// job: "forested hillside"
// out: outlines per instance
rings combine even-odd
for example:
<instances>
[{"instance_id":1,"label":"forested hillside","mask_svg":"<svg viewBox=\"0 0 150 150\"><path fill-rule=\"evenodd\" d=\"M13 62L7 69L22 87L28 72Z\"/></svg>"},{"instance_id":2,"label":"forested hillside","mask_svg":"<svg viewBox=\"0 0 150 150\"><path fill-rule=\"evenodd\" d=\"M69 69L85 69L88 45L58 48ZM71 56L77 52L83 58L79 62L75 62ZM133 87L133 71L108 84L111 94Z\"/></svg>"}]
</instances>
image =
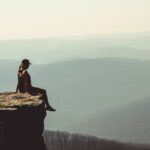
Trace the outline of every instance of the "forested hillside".
<instances>
[{"instance_id":1,"label":"forested hillside","mask_svg":"<svg viewBox=\"0 0 150 150\"><path fill-rule=\"evenodd\" d=\"M44 132L45 140L48 150L149 150L150 148L150 146L148 145L141 145L125 143L122 143L115 141L106 140L97 138L97 137L85 135L77 134L70 134L66 132L62 132L56 131L58 132L49 131Z\"/></svg>"}]
</instances>

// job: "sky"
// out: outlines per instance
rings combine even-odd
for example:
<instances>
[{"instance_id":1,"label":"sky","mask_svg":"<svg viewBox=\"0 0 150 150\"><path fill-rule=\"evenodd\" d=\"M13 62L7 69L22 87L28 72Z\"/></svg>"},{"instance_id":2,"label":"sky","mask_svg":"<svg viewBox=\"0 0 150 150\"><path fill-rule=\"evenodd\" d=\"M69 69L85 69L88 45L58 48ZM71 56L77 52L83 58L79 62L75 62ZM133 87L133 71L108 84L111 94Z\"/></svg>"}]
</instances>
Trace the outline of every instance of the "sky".
<instances>
[{"instance_id":1,"label":"sky","mask_svg":"<svg viewBox=\"0 0 150 150\"><path fill-rule=\"evenodd\" d=\"M150 31L150 21L149 17L150 13L150 0L12 0L0 0L0 39L9 39L32 38L37 38L59 36L68 36L85 35L117 33L142 32L145 31Z\"/></svg>"}]
</instances>

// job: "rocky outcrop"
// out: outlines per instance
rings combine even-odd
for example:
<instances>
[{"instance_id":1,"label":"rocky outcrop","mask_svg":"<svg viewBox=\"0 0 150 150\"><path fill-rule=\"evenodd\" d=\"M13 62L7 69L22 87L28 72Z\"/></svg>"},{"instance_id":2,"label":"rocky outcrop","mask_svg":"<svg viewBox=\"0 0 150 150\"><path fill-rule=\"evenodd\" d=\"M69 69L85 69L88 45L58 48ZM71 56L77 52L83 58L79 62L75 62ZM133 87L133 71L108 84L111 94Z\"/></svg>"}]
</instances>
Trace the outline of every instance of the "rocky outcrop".
<instances>
[{"instance_id":1,"label":"rocky outcrop","mask_svg":"<svg viewBox=\"0 0 150 150\"><path fill-rule=\"evenodd\" d=\"M46 150L46 146L45 146L43 137L44 123L44 119L46 115L46 112L43 101L41 98L41 95L37 95L33 96L29 94L25 93L26 94L16 93L0 93L0 150Z\"/></svg>"}]
</instances>

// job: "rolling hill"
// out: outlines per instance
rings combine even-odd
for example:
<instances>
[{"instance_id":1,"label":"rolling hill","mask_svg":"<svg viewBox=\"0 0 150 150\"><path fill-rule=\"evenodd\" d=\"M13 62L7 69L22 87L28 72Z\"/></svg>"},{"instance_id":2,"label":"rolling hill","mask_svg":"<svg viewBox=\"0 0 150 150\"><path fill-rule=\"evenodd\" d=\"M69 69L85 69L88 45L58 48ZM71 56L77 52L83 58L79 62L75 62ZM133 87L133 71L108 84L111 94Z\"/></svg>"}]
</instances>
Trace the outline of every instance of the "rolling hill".
<instances>
[{"instance_id":1,"label":"rolling hill","mask_svg":"<svg viewBox=\"0 0 150 150\"><path fill-rule=\"evenodd\" d=\"M0 52L1 54L0 59L15 59L19 60L25 57L26 57L32 60L33 64L36 63L40 64L43 63L48 63L65 61L69 61L83 59L93 58L114 57L128 58L143 59L150 59L150 32L142 32L140 33L122 34L94 35L89 36L69 37L53 37L49 38L37 39L7 40L1 40L0 43Z\"/></svg>"},{"instance_id":2,"label":"rolling hill","mask_svg":"<svg viewBox=\"0 0 150 150\"><path fill-rule=\"evenodd\" d=\"M137 59L113 58L100 58L96 59L88 59L69 61L60 62L48 64L32 65L29 71L32 77L32 82L34 86L38 86L46 89L48 94L50 103L58 110L54 113L48 112L45 127L48 130L54 130L67 131L73 133L83 133L95 135L101 138L106 138L128 142L129 141L147 143L149 135L149 125L150 120L148 116L149 112L149 100L150 96L149 92L150 86L150 61L139 60ZM16 82L17 81L16 74L18 65L18 62L9 60L5 61L1 59L0 68L1 68L0 81L1 85L0 90L5 91L15 90Z\"/></svg>"}]
</instances>

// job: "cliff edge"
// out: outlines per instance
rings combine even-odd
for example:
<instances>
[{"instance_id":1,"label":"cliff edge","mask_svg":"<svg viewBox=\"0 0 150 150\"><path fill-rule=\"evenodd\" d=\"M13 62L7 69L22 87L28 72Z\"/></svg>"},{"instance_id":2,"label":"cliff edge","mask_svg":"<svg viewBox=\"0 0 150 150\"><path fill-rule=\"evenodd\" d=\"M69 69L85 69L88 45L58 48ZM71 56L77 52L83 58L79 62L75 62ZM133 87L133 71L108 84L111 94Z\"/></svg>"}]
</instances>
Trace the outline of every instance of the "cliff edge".
<instances>
[{"instance_id":1,"label":"cliff edge","mask_svg":"<svg viewBox=\"0 0 150 150\"><path fill-rule=\"evenodd\" d=\"M46 112L44 104L42 98L41 100L41 95L36 95L34 96L27 93L21 94L23 93L12 93L9 92L5 93L0 93L0 150L46 150L46 148L43 137L44 123L44 119L46 115Z\"/></svg>"}]
</instances>

